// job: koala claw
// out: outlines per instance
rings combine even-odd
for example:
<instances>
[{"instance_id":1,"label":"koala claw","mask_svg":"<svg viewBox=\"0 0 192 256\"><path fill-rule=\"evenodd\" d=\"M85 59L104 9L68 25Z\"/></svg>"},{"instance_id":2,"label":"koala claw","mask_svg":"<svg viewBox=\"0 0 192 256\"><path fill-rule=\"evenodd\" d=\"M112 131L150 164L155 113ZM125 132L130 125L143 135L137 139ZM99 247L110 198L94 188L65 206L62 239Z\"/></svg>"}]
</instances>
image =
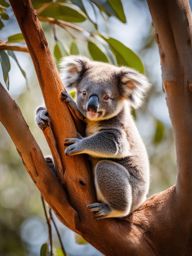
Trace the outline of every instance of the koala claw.
<instances>
[{"instance_id":1,"label":"koala claw","mask_svg":"<svg viewBox=\"0 0 192 256\"><path fill-rule=\"evenodd\" d=\"M52 173L56 176L56 171L53 159L51 156L47 156L46 158L45 156L45 160Z\"/></svg>"},{"instance_id":2,"label":"koala claw","mask_svg":"<svg viewBox=\"0 0 192 256\"><path fill-rule=\"evenodd\" d=\"M96 220L98 220L106 218L107 216L111 211L110 207L107 204L103 203L96 203L98 202L90 204L87 206L90 211L93 212L96 218Z\"/></svg>"},{"instance_id":3,"label":"koala claw","mask_svg":"<svg viewBox=\"0 0 192 256\"><path fill-rule=\"evenodd\" d=\"M68 104L71 100L71 98L67 92L68 91L62 91L61 93L61 97L60 95L61 100L67 102Z\"/></svg>"},{"instance_id":4,"label":"koala claw","mask_svg":"<svg viewBox=\"0 0 192 256\"><path fill-rule=\"evenodd\" d=\"M50 169L52 169L53 166L54 168L54 163L52 157L51 156L47 156L46 158L45 156L45 160Z\"/></svg>"},{"instance_id":5,"label":"koala claw","mask_svg":"<svg viewBox=\"0 0 192 256\"><path fill-rule=\"evenodd\" d=\"M80 150L78 146L78 143L74 143L72 144L71 145L72 141L69 146L65 149L64 153L69 156L75 155L80 153Z\"/></svg>"},{"instance_id":6,"label":"koala claw","mask_svg":"<svg viewBox=\"0 0 192 256\"><path fill-rule=\"evenodd\" d=\"M42 129L47 128L45 127L49 126L50 121L47 110L45 110L47 109L43 107L39 107L36 111L36 122L38 126Z\"/></svg>"},{"instance_id":7,"label":"koala claw","mask_svg":"<svg viewBox=\"0 0 192 256\"><path fill-rule=\"evenodd\" d=\"M64 141L64 145L68 146L69 145L74 144L79 142L81 140L78 138L66 138Z\"/></svg>"}]
</instances>

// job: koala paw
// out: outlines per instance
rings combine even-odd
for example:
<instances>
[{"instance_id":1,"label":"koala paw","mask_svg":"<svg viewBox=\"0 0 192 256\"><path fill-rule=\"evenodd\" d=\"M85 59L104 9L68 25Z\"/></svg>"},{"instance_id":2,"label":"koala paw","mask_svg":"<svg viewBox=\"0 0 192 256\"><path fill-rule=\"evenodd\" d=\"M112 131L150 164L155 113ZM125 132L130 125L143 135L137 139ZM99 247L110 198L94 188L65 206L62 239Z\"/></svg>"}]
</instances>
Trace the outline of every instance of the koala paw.
<instances>
[{"instance_id":1,"label":"koala paw","mask_svg":"<svg viewBox=\"0 0 192 256\"><path fill-rule=\"evenodd\" d=\"M67 91L62 91L61 94L60 99L61 97L61 100L66 102L67 103L71 102L72 99L71 98Z\"/></svg>"},{"instance_id":2,"label":"koala paw","mask_svg":"<svg viewBox=\"0 0 192 256\"><path fill-rule=\"evenodd\" d=\"M65 154L69 156L76 155L76 154L80 154L81 152L81 147L80 145L81 139L77 138L67 138L66 140L65 138L64 145L65 145L69 146L65 149Z\"/></svg>"},{"instance_id":3,"label":"koala paw","mask_svg":"<svg viewBox=\"0 0 192 256\"><path fill-rule=\"evenodd\" d=\"M104 203L100 203L96 202L91 204L90 204L86 207L92 212L93 212L96 218L96 220L100 220L106 218L107 216L111 211L110 207L106 204Z\"/></svg>"},{"instance_id":4,"label":"koala paw","mask_svg":"<svg viewBox=\"0 0 192 256\"><path fill-rule=\"evenodd\" d=\"M50 121L47 110L45 110L47 109L43 107L39 107L36 111L36 122L38 126L42 129L45 129L48 125L49 127Z\"/></svg>"},{"instance_id":5,"label":"koala paw","mask_svg":"<svg viewBox=\"0 0 192 256\"><path fill-rule=\"evenodd\" d=\"M47 156L46 158L45 156L45 160L52 173L56 176L57 172L56 174L56 171L53 159L51 156Z\"/></svg>"}]
</instances>

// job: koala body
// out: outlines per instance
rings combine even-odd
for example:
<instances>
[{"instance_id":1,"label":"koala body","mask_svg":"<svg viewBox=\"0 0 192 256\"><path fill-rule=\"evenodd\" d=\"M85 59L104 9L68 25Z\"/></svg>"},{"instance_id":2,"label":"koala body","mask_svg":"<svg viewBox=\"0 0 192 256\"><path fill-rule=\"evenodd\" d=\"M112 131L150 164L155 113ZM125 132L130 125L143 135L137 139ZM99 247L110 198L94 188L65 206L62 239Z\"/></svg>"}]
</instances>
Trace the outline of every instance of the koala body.
<instances>
[{"instance_id":1,"label":"koala body","mask_svg":"<svg viewBox=\"0 0 192 256\"><path fill-rule=\"evenodd\" d=\"M94 176L94 180L97 198L97 202L91 203L88 207L95 215L97 219L126 216L140 205L146 198L149 187L149 167L148 158L145 147L135 125L134 121L131 115L131 107L139 107L142 102L143 95L149 86L147 79L143 75L132 69L124 67L118 67L104 63L92 61L84 57L78 56L65 57L61 65L61 74L64 85L68 87L72 86L76 88L76 103L65 90L62 94L62 99L67 102L72 113L82 119L86 122L86 137L72 138L67 138L65 141L66 148L64 153L70 156L80 154L88 154L92 161ZM45 109L39 108L36 118L37 122L42 129L45 122L48 122L48 116Z\"/></svg>"},{"instance_id":2,"label":"koala body","mask_svg":"<svg viewBox=\"0 0 192 256\"><path fill-rule=\"evenodd\" d=\"M66 155L87 154L91 157L94 174L94 179L97 197L98 202L92 203L87 207L94 212L97 219L113 217L124 217L139 206L146 198L149 187L149 165L147 153L144 145L131 115L131 106L137 108L141 104L143 95L149 86L149 83L143 75L132 69L124 67L118 67L104 63L92 61L84 57L78 56L71 56L65 58L61 64L61 73L64 84L68 87L72 86L77 89L76 104L65 91L63 97L74 112L74 114L80 112L86 123L86 137L82 138L69 138L65 140L65 145L69 146L65 150Z\"/></svg>"}]
</instances>

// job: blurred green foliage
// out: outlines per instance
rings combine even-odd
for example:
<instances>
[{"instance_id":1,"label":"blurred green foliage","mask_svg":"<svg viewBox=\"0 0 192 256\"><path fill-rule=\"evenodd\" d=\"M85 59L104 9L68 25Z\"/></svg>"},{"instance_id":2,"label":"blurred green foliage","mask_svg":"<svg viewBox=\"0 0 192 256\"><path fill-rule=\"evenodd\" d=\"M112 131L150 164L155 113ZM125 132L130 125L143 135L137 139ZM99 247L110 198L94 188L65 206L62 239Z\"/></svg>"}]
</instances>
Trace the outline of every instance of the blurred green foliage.
<instances>
[{"instance_id":1,"label":"blurred green foliage","mask_svg":"<svg viewBox=\"0 0 192 256\"><path fill-rule=\"evenodd\" d=\"M45 23L47 18L52 18L60 22L67 28L68 23L62 23L64 21L78 23L86 22L92 24L95 29L91 33L82 28L78 31L84 36L84 40L87 41L87 49L77 49L73 41L71 48L73 54L84 54L85 50L94 60L108 62L115 64L129 66L143 73L144 69L142 62L135 52L134 52L121 42L114 38L109 37L100 33L97 27L97 22L92 20L89 15L85 15L88 10L85 10L86 4L89 4L93 9L96 17L96 12L95 8L98 6L100 11L105 17L106 20L108 16L107 8L111 7L114 12L110 13L110 16L113 15L122 22L126 22L126 18L121 0L109 1L79 1L78 5L68 1L54 0L56 1L40 0L33 1L34 8L36 8L39 18L44 18ZM1 63L5 84L9 87L9 80L10 64L9 57L6 51L1 51L0 57L4 59ZM57 40L56 35L55 37L54 55L58 62L63 56L71 54L61 42ZM8 36L5 42L10 43L19 43L23 42L23 35L19 33ZM9 13L9 3L3 0L4 6L2 3L2 13ZM107 48L110 53L111 58L108 58ZM77 33L78 28L74 26L73 28ZM25 73L21 71L26 79ZM75 34L72 35L75 39Z\"/></svg>"},{"instance_id":2,"label":"blurred green foliage","mask_svg":"<svg viewBox=\"0 0 192 256\"><path fill-rule=\"evenodd\" d=\"M155 77L152 73L152 68L150 51L154 49L155 45L152 30L148 30L147 36L142 38L139 49L136 53L114 35L113 30L121 24L129 26L129 9L125 9L126 1L116 0L73 0L69 1L59 0L32 0L33 5L37 12L39 18L43 20L42 25L57 65L61 58L69 54L78 55L85 55L95 60L107 62L117 65L125 65L144 73L144 65L139 56L145 59L145 72L153 83L153 86L142 109L134 113L138 127L143 137L149 153L151 165L151 187L150 194L163 190L175 182L176 172L173 138L170 123L161 118L165 113L159 116L159 111L164 111L162 91ZM39 193L26 173L16 150L5 129L0 124L0 249L0 255L6 256L25 255L47 255L47 245L48 237ZM1 69L0 80L10 91L13 97L19 105L28 124L39 144L44 154L50 154L47 144L41 133L35 125L34 120L35 108L43 101L30 58L27 61L28 65L23 68L23 55L6 49L0 51L0 65ZM0 41L8 44L26 46L22 34L15 27L16 23L8 0L0 0ZM24 87L16 88L15 84L17 80L21 81L21 76L28 82L30 88ZM58 243L54 237L54 255L63 255ZM133 0L134 4L142 8L146 11L145 1ZM89 254L81 251L79 246L77 255L100 255L94 251ZM76 240L81 246L85 245L85 241L77 235ZM62 26L48 23L50 18L60 22ZM113 24L112 28L108 27L108 23ZM125 31L119 31L122 35ZM71 94L75 96L74 90Z\"/></svg>"}]
</instances>

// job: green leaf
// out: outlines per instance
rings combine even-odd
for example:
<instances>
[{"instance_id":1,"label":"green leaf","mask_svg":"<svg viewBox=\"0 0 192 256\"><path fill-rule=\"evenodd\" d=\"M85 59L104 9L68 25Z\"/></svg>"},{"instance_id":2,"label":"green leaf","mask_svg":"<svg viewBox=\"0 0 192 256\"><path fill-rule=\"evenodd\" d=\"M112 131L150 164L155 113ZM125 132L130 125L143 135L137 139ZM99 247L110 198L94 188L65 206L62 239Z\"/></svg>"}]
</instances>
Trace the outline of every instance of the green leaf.
<instances>
[{"instance_id":1,"label":"green leaf","mask_svg":"<svg viewBox=\"0 0 192 256\"><path fill-rule=\"evenodd\" d=\"M75 242L78 244L82 244L80 245L87 244L87 242L81 235L75 234Z\"/></svg>"},{"instance_id":2,"label":"green leaf","mask_svg":"<svg viewBox=\"0 0 192 256\"><path fill-rule=\"evenodd\" d=\"M73 55L78 55L79 54L79 50L76 43L74 42L76 41L73 41L70 46L70 54Z\"/></svg>"},{"instance_id":3,"label":"green leaf","mask_svg":"<svg viewBox=\"0 0 192 256\"><path fill-rule=\"evenodd\" d=\"M67 55L68 55L68 53L66 49L64 48L63 44L59 41L57 41L54 47L54 55L57 61L59 62L61 59L63 57Z\"/></svg>"},{"instance_id":4,"label":"green leaf","mask_svg":"<svg viewBox=\"0 0 192 256\"><path fill-rule=\"evenodd\" d=\"M4 6L5 7L9 7L9 3L8 2L4 0L0 0L0 5Z\"/></svg>"},{"instance_id":5,"label":"green leaf","mask_svg":"<svg viewBox=\"0 0 192 256\"><path fill-rule=\"evenodd\" d=\"M125 15L123 6L121 0L108 0L109 3L119 19L124 23L126 23L126 17Z\"/></svg>"},{"instance_id":6,"label":"green leaf","mask_svg":"<svg viewBox=\"0 0 192 256\"><path fill-rule=\"evenodd\" d=\"M26 84L28 84L28 81L25 70L22 68L14 52L12 51L7 51L8 55L12 57L16 63L18 67L20 70L20 71L25 79L26 80Z\"/></svg>"},{"instance_id":7,"label":"green leaf","mask_svg":"<svg viewBox=\"0 0 192 256\"><path fill-rule=\"evenodd\" d=\"M91 22L92 22L96 29L97 29L97 19L95 11L94 7L95 8L96 6L89 0L81 0L81 1L83 5L84 11Z\"/></svg>"},{"instance_id":8,"label":"green leaf","mask_svg":"<svg viewBox=\"0 0 192 256\"><path fill-rule=\"evenodd\" d=\"M64 20L70 22L82 22L86 20L86 15L82 12L80 8L72 4L66 4L54 2L55 3L50 4L45 10L40 13L41 16L51 17L57 19Z\"/></svg>"},{"instance_id":9,"label":"green leaf","mask_svg":"<svg viewBox=\"0 0 192 256\"><path fill-rule=\"evenodd\" d=\"M51 0L33 0L32 3L34 8L39 8L45 4L54 2Z\"/></svg>"},{"instance_id":10,"label":"green leaf","mask_svg":"<svg viewBox=\"0 0 192 256\"><path fill-rule=\"evenodd\" d=\"M9 88L9 76L10 66L11 68L10 64L10 61L8 56L5 51L0 51L0 61L2 69L4 80L8 88Z\"/></svg>"},{"instance_id":11,"label":"green leaf","mask_svg":"<svg viewBox=\"0 0 192 256\"><path fill-rule=\"evenodd\" d=\"M55 256L65 256L65 255L62 250L61 248L56 248L55 252Z\"/></svg>"},{"instance_id":12,"label":"green leaf","mask_svg":"<svg viewBox=\"0 0 192 256\"><path fill-rule=\"evenodd\" d=\"M40 256L48 256L48 245L49 244L46 243L42 244L42 245L40 249Z\"/></svg>"},{"instance_id":13,"label":"green leaf","mask_svg":"<svg viewBox=\"0 0 192 256\"><path fill-rule=\"evenodd\" d=\"M10 43L14 43L23 42L24 40L23 34L21 33L16 33L18 34L14 34L8 37L8 42Z\"/></svg>"},{"instance_id":14,"label":"green leaf","mask_svg":"<svg viewBox=\"0 0 192 256\"><path fill-rule=\"evenodd\" d=\"M98 45L91 40L89 40L88 43L88 49L90 54L93 59L94 60L98 61L109 62L108 58L107 57L104 52L100 49Z\"/></svg>"},{"instance_id":15,"label":"green leaf","mask_svg":"<svg viewBox=\"0 0 192 256\"><path fill-rule=\"evenodd\" d=\"M102 37L109 45L112 51L116 57L118 65L125 65L134 69L140 72L140 73L144 73L144 68L143 64L141 60L136 53L119 41L113 38L107 38L102 36Z\"/></svg>"},{"instance_id":16,"label":"green leaf","mask_svg":"<svg viewBox=\"0 0 192 256\"><path fill-rule=\"evenodd\" d=\"M153 138L153 142L154 144L158 144L163 140L165 133L165 128L163 123L159 120L157 120L155 126L155 130Z\"/></svg>"},{"instance_id":17,"label":"green leaf","mask_svg":"<svg viewBox=\"0 0 192 256\"><path fill-rule=\"evenodd\" d=\"M4 26L4 25L1 19L0 20L0 28L1 30Z\"/></svg>"},{"instance_id":18,"label":"green leaf","mask_svg":"<svg viewBox=\"0 0 192 256\"><path fill-rule=\"evenodd\" d=\"M137 113L135 109L133 108L132 107L131 112L132 116L135 121L137 118Z\"/></svg>"},{"instance_id":19,"label":"green leaf","mask_svg":"<svg viewBox=\"0 0 192 256\"><path fill-rule=\"evenodd\" d=\"M74 99L75 99L76 95L76 91L77 90L73 89L69 91L70 96Z\"/></svg>"},{"instance_id":20,"label":"green leaf","mask_svg":"<svg viewBox=\"0 0 192 256\"><path fill-rule=\"evenodd\" d=\"M0 13L1 18L4 20L8 20L9 18L8 14L4 12Z\"/></svg>"},{"instance_id":21,"label":"green leaf","mask_svg":"<svg viewBox=\"0 0 192 256\"><path fill-rule=\"evenodd\" d=\"M91 0L91 2L92 2L98 7L101 12L103 12L108 16L116 16L116 14L107 1L104 1L100 0L102 1L95 0Z\"/></svg>"}]
</instances>

